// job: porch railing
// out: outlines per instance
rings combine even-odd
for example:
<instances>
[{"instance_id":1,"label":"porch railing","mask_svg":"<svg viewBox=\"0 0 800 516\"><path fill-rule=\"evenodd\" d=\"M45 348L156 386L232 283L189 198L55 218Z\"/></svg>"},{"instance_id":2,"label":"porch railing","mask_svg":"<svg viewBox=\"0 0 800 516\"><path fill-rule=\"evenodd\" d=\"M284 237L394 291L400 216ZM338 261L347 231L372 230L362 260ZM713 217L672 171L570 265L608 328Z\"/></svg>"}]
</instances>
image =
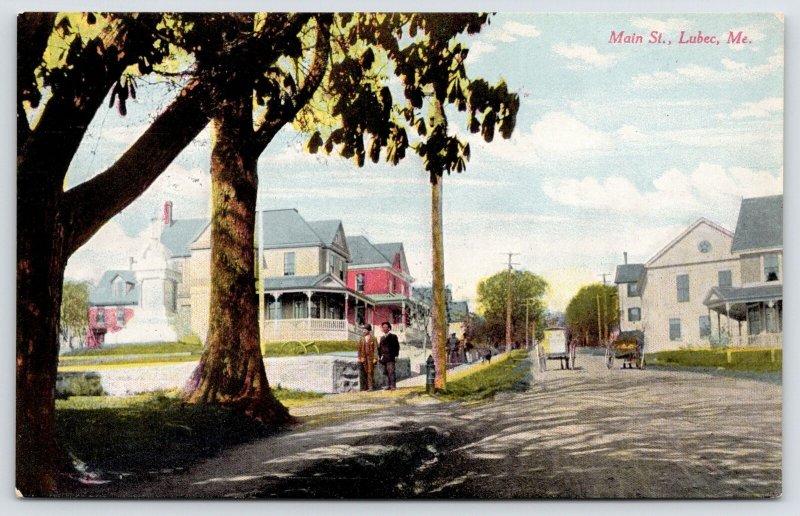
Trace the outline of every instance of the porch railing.
<instances>
[{"instance_id":1,"label":"porch railing","mask_svg":"<svg viewBox=\"0 0 800 516\"><path fill-rule=\"evenodd\" d=\"M761 334L753 335L731 336L729 345L733 347L753 347L776 348L782 349L782 333L763 333Z\"/></svg>"}]
</instances>

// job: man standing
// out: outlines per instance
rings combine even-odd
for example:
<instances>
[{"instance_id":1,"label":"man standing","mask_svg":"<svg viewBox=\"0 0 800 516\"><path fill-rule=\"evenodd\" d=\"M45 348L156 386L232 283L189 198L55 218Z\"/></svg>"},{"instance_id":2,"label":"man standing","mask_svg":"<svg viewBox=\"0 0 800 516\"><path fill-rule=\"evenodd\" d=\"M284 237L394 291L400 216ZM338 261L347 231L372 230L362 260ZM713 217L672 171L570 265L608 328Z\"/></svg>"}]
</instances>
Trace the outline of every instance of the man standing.
<instances>
[{"instance_id":1,"label":"man standing","mask_svg":"<svg viewBox=\"0 0 800 516\"><path fill-rule=\"evenodd\" d=\"M374 366L377 361L376 350L377 340L372 334L372 326L366 323L363 327L363 335L358 344L359 377L361 390L372 391L374 379Z\"/></svg>"},{"instance_id":2,"label":"man standing","mask_svg":"<svg viewBox=\"0 0 800 516\"><path fill-rule=\"evenodd\" d=\"M379 348L379 361L383 364L385 373L387 380L387 390L394 390L396 386L395 367L395 362L400 350L398 337L391 332L391 325L388 321L382 323L381 327L384 334L380 339Z\"/></svg>"}]
</instances>

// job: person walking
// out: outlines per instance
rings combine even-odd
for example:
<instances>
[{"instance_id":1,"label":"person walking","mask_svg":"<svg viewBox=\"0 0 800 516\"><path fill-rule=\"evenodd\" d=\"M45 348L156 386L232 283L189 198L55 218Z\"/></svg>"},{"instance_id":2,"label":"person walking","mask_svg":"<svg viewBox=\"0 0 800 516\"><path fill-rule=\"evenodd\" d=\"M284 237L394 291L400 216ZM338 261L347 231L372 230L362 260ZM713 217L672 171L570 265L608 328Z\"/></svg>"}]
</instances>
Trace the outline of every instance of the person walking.
<instances>
[{"instance_id":1,"label":"person walking","mask_svg":"<svg viewBox=\"0 0 800 516\"><path fill-rule=\"evenodd\" d=\"M378 347L379 361L383 364L384 370L387 380L387 390L394 390L396 387L395 364L400 349L398 337L391 332L391 324L387 321L382 323L381 327L384 334L381 338Z\"/></svg>"},{"instance_id":2,"label":"person walking","mask_svg":"<svg viewBox=\"0 0 800 516\"><path fill-rule=\"evenodd\" d=\"M448 360L449 366L457 365L458 361L458 353L459 341L454 333L453 332L447 342Z\"/></svg>"},{"instance_id":3,"label":"person walking","mask_svg":"<svg viewBox=\"0 0 800 516\"><path fill-rule=\"evenodd\" d=\"M377 343L377 339L372 334L372 325L366 324L362 327L363 335L358 344L359 382L361 391L372 391L374 383L374 367L377 361L376 349Z\"/></svg>"}]
</instances>

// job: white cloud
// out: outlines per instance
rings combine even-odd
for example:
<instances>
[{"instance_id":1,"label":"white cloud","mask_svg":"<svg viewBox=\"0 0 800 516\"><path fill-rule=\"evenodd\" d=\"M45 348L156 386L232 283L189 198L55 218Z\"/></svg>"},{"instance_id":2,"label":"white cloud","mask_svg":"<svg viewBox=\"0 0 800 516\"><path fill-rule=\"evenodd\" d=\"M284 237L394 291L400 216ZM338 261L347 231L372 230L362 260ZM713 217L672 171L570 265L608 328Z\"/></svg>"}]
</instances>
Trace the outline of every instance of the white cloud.
<instances>
[{"instance_id":1,"label":"white cloud","mask_svg":"<svg viewBox=\"0 0 800 516\"><path fill-rule=\"evenodd\" d=\"M540 36L541 32L536 26L529 24L525 24L514 21L508 21L501 26L486 33L482 38L488 41L507 43L515 42L519 38L534 38Z\"/></svg>"},{"instance_id":2,"label":"white cloud","mask_svg":"<svg viewBox=\"0 0 800 516\"><path fill-rule=\"evenodd\" d=\"M466 61L467 64L473 63L480 59L482 56L493 53L497 48L495 45L481 41L475 41L469 44L469 52Z\"/></svg>"},{"instance_id":3,"label":"white cloud","mask_svg":"<svg viewBox=\"0 0 800 516\"><path fill-rule=\"evenodd\" d=\"M543 182L542 189L547 196L560 204L580 208L624 213L632 218L662 218L669 215L683 214L688 216L716 218L724 225L732 225L740 198L779 194L783 192L783 169L776 174L768 171L736 167L726 168L716 164L702 163L689 173L676 169L669 169L652 181L653 189L641 190L625 177L613 176L602 179L594 177L549 179Z\"/></svg>"},{"instance_id":4,"label":"white cloud","mask_svg":"<svg viewBox=\"0 0 800 516\"><path fill-rule=\"evenodd\" d=\"M610 54L601 54L595 47L577 44L557 44L552 47L554 52L571 61L577 61L584 67L591 67L601 69L606 69L617 61L617 56Z\"/></svg>"},{"instance_id":5,"label":"white cloud","mask_svg":"<svg viewBox=\"0 0 800 516\"><path fill-rule=\"evenodd\" d=\"M145 248L150 238L152 228L150 227L133 236L127 234L120 223L115 218L107 223L87 242L70 257L65 272L65 278L80 281L89 281L93 286L97 284L104 271L111 269L128 269L130 257L138 258Z\"/></svg>"},{"instance_id":6,"label":"white cloud","mask_svg":"<svg viewBox=\"0 0 800 516\"><path fill-rule=\"evenodd\" d=\"M541 119L531 127L531 142L538 154L549 156L566 156L576 152L606 148L614 144L611 136L601 131L593 129L569 114L562 112L548 112L543 115Z\"/></svg>"},{"instance_id":7,"label":"white cloud","mask_svg":"<svg viewBox=\"0 0 800 516\"><path fill-rule=\"evenodd\" d=\"M631 23L636 27L648 31L658 31L664 33L669 33L687 29L691 27L691 23L688 19L676 18L660 19L644 17L632 18Z\"/></svg>"},{"instance_id":8,"label":"white cloud","mask_svg":"<svg viewBox=\"0 0 800 516\"><path fill-rule=\"evenodd\" d=\"M746 102L740 105L740 107L728 115L723 115L719 118L730 118L734 119L751 118L765 118L774 113L782 113L784 108L784 100L780 97L769 97L756 102Z\"/></svg>"},{"instance_id":9,"label":"white cloud","mask_svg":"<svg viewBox=\"0 0 800 516\"><path fill-rule=\"evenodd\" d=\"M641 74L634 76L632 81L634 86L642 88L662 88L685 84L720 84L736 82L747 82L761 79L775 72L784 71L784 54L782 48L777 48L764 64L750 65L725 58L720 60L722 68L714 68L693 64L680 67L670 72L662 71L646 74Z\"/></svg>"}]
</instances>

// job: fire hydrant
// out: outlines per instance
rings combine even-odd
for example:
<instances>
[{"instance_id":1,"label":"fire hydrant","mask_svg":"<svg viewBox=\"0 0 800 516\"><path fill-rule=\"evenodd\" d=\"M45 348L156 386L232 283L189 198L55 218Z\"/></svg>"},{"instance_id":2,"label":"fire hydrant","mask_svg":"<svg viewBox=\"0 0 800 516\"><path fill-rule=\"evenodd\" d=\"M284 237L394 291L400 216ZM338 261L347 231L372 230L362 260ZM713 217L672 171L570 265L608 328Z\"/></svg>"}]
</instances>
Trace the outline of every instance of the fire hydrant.
<instances>
[{"instance_id":1,"label":"fire hydrant","mask_svg":"<svg viewBox=\"0 0 800 516\"><path fill-rule=\"evenodd\" d=\"M426 392L429 394L433 393L435 384L435 378L436 372L434 359L430 354L426 362Z\"/></svg>"}]
</instances>

